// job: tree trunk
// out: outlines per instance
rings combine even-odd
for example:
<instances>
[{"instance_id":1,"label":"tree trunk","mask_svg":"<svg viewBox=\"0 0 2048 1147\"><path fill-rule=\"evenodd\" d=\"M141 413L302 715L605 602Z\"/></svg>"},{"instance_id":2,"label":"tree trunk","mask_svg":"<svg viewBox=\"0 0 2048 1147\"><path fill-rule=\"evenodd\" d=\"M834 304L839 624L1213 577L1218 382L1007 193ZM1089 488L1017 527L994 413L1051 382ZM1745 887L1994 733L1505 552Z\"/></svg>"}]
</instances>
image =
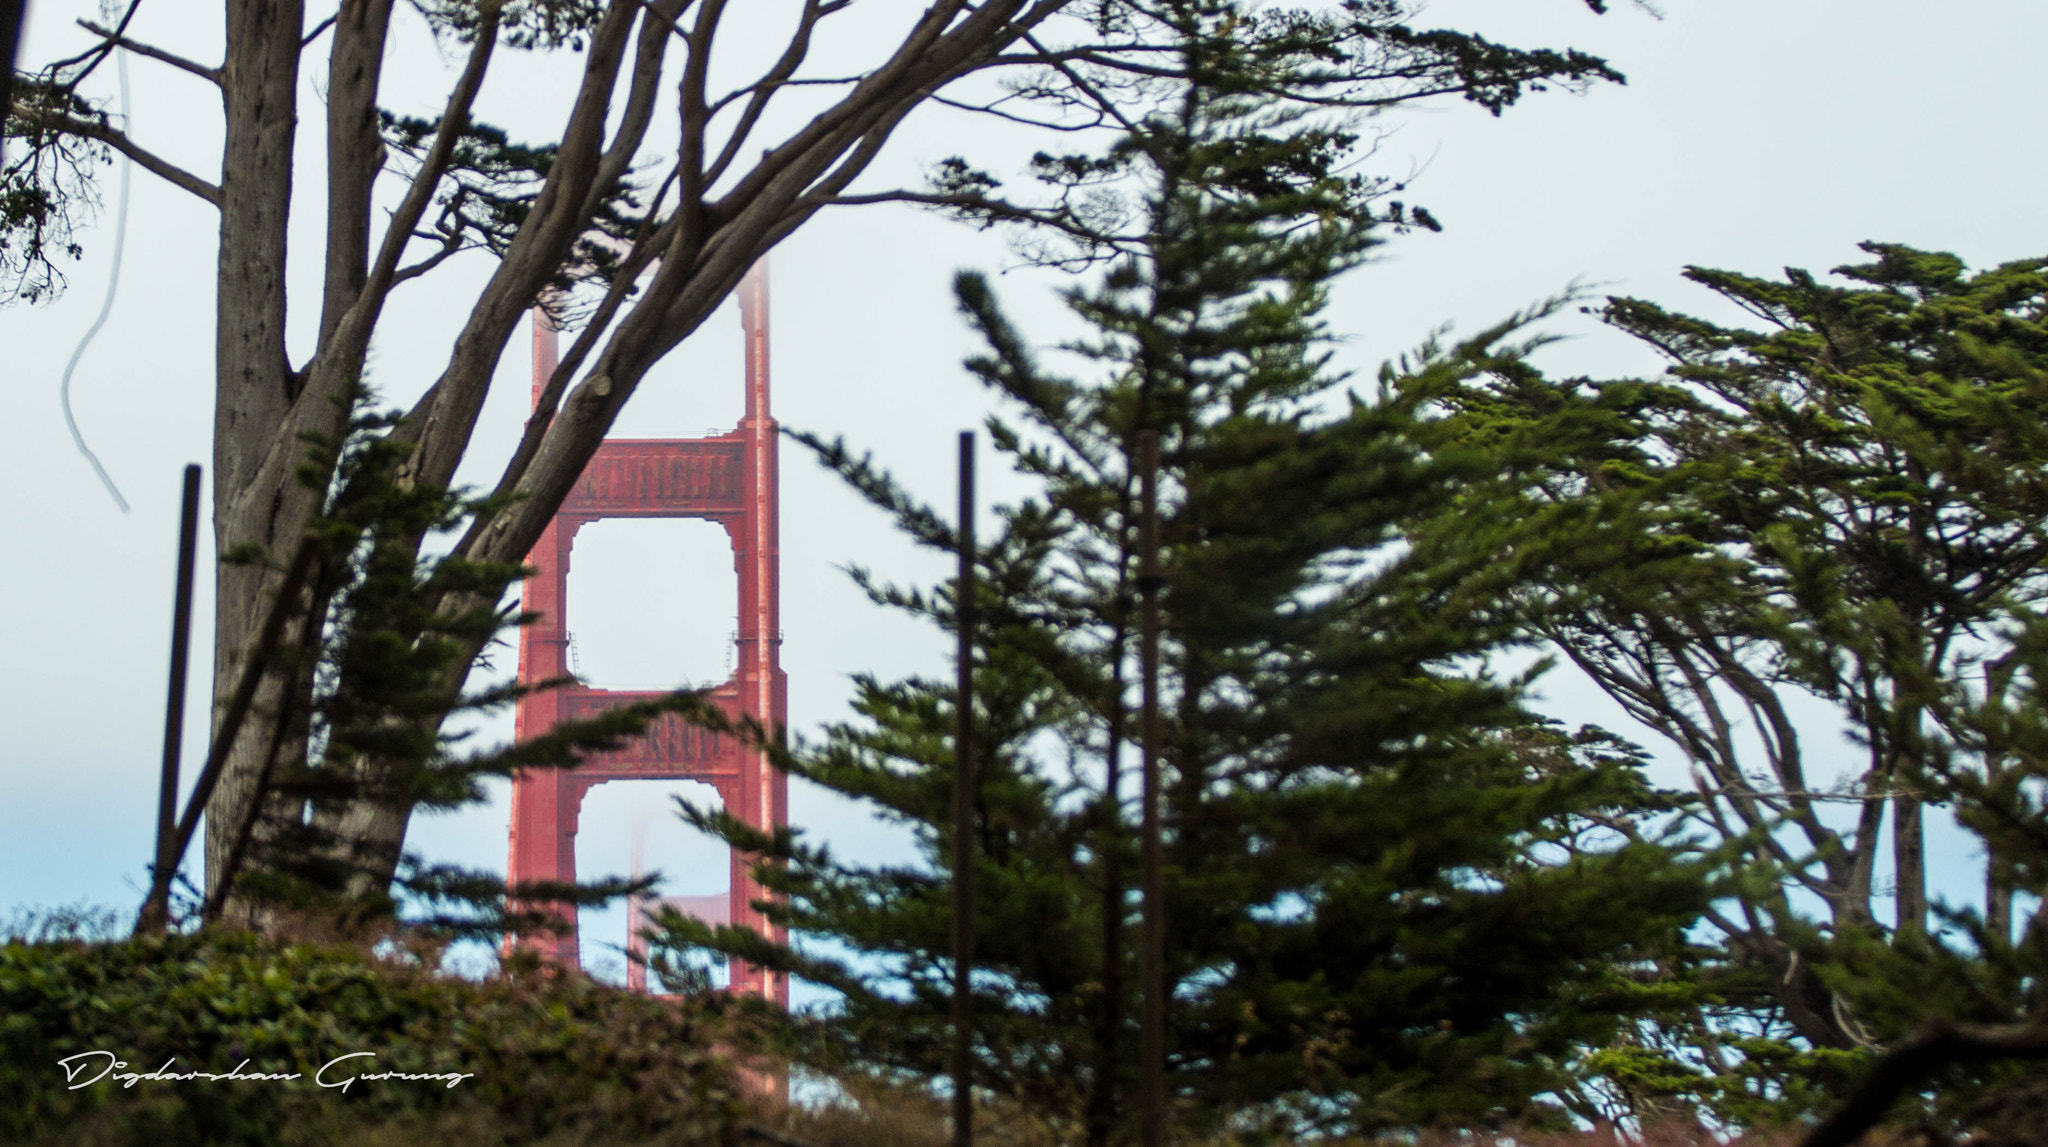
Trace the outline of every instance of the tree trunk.
<instances>
[{"instance_id":1,"label":"tree trunk","mask_svg":"<svg viewBox=\"0 0 2048 1147\"><path fill-rule=\"evenodd\" d=\"M1880 845L1885 803L1881 777L1873 773L1866 777L1866 796L1858 811L1858 822L1853 839L1852 862L1849 867L1850 877L1846 886L1829 906L1833 924L1839 929L1870 924L1874 921L1872 906L1876 860Z\"/></svg>"},{"instance_id":2,"label":"tree trunk","mask_svg":"<svg viewBox=\"0 0 2048 1147\"><path fill-rule=\"evenodd\" d=\"M1893 798L1893 827L1897 893L1897 930L1901 933L1908 931L1924 932L1928 909L1925 875L1924 836L1922 820L1922 801L1916 796L1898 795Z\"/></svg>"},{"instance_id":3,"label":"tree trunk","mask_svg":"<svg viewBox=\"0 0 2048 1147\"><path fill-rule=\"evenodd\" d=\"M2013 885L2002 864L2002 850L1994 843L1986 841L1986 908L1985 923L1987 934L1997 938L1999 943L2008 945L2012 943L2013 897Z\"/></svg>"},{"instance_id":4,"label":"tree trunk","mask_svg":"<svg viewBox=\"0 0 2048 1147\"><path fill-rule=\"evenodd\" d=\"M277 433L289 414L295 387L284 344L286 235L291 191L300 36L304 18L301 0L228 0L227 56L221 77L226 129L220 196L216 353L217 382L213 487L215 536L222 555L263 553L269 562L225 561L218 565L214 684L215 724L255 650L251 647L312 501L291 475L298 458L278 458L279 451L301 449L299 442L280 447ZM257 696L256 709L227 755L220 781L208 805L205 854L208 892L213 892L251 803L267 745L265 716L277 712L289 679L273 673Z\"/></svg>"},{"instance_id":5,"label":"tree trunk","mask_svg":"<svg viewBox=\"0 0 2048 1147\"><path fill-rule=\"evenodd\" d=\"M347 429L347 403L401 256L440 180L496 42L495 7L486 6L466 70L449 96L439 136L373 258L369 257L370 189L383 158L374 131L374 94L390 0L346 0L337 20L328 88L328 246L318 352L302 372L291 371L284 347L284 263L303 0L230 0L222 85L226 109L218 309L215 525L222 553L264 558L219 567L215 686L217 703L232 695L255 651L252 641L281 582L279 571L319 510L324 493L298 482L308 435L337 443ZM937 5L884 65L866 76L837 107L766 153L758 168L715 201L685 178L673 220L654 250L657 269L588 364L588 375L539 418L497 491L518 500L475 523L455 552L473 560L517 563L540 534L647 369L703 322L760 256L847 188L910 109L951 78L970 72L1024 33L1014 21L1025 0L994 0L981 6ZM415 447L400 479L445 486L464 455L499 358L514 328L584 233L605 189L629 170L660 90L662 49L674 25L640 19L643 10L672 17L683 0L609 4L584 47L585 77L545 184L455 341L447 367L394 435ZM207 868L211 895L250 816L266 760L303 761L305 736L273 737L280 712L304 712L308 694L285 664L268 675L208 805ZM396 870L411 808L393 763L364 758L356 763L361 792L321 801L313 826L332 834L337 856L364 875L353 883L360 895ZM298 823L305 802L275 801L261 810L249 867L262 868L267 827ZM630 56L636 66L619 127L608 134L620 66ZM684 128L686 153L700 161L709 112ZM319 611L300 610L282 643L297 648ZM224 916L248 920L248 908L229 899ZM683 80L702 84L701 67Z\"/></svg>"}]
</instances>

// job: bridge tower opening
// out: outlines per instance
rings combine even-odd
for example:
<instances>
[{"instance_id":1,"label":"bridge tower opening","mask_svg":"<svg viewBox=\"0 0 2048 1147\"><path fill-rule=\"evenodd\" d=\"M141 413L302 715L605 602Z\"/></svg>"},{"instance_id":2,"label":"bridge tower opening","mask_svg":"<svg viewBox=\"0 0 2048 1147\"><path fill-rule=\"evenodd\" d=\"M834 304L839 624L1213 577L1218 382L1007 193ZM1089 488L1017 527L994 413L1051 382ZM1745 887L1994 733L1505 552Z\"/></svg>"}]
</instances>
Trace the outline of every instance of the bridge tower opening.
<instances>
[{"instance_id":1,"label":"bridge tower opening","mask_svg":"<svg viewBox=\"0 0 2048 1147\"><path fill-rule=\"evenodd\" d=\"M709 696L728 716L752 715L773 731L786 726L786 678L780 666L777 426L770 412L767 275L761 263L738 286L745 351L743 416L735 430L702 438L606 439L526 560L535 572L525 582L523 607L540 615L520 636L519 681L537 682L569 673L568 567L577 531L591 522L616 518L696 518L720 525L733 547L738 597L734 671ZM509 882L576 880L575 838L582 799L596 785L615 780L690 780L710 785L730 812L764 831L787 823L787 778L762 754L737 742L665 715L620 750L590 756L575 770L536 769L515 776L511 804ZM517 705L517 737L527 739L566 721L661 696L659 691L592 688L577 684L527 695ZM779 942L787 937L751 906L766 894L747 872L747 858L733 853L729 889L722 905L683 904L708 919L752 928ZM729 990L788 1002L787 977L735 961L730 968ZM534 311L534 390L537 397L559 363L556 332L541 311ZM579 959L574 910L561 910L566 935L527 937L520 941L560 964L574 967Z\"/></svg>"}]
</instances>

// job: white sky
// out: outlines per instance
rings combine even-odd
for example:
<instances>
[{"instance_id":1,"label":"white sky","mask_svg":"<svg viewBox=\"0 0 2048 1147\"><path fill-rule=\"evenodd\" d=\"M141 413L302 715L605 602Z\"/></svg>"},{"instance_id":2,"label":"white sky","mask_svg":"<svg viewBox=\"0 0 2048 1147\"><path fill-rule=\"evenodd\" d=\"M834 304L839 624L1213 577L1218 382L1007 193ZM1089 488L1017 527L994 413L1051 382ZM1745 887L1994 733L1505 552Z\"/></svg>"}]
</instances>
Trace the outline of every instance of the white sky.
<instances>
[{"instance_id":1,"label":"white sky","mask_svg":"<svg viewBox=\"0 0 2048 1147\"><path fill-rule=\"evenodd\" d=\"M1894 0L1661 0L1662 21L1623 3L1597 18L1575 0L1437 0L1428 20L1523 45L1573 46L1608 57L1629 85L1532 97L1497 120L1461 104L1395 113L1378 164L1390 175L1424 167L1405 198L1428 206L1447 230L1399 239L1339 288L1329 320L1348 337L1342 359L1364 374L1448 321L1473 331L1578 279L1712 316L1722 313L1678 275L1688 262L1771 275L1786 264L1820 270L1860 259L1855 242L1874 238L1957 252L1975 267L2048 252L2048 161L2033 121L2048 6L2011 0L1932 5ZM110 324L78 368L73 399L83 431L135 508L123 517L72 448L56 401L61 367L102 303L110 265L112 198L61 301L0 312L0 354L11 427L0 465L0 815L0 907L87 901L128 909L138 901L154 823L180 466L210 459L213 216L205 205L136 171L121 287ZM957 363L974 348L947 294L954 270L1011 266L1002 242L914 210L846 209L817 219L772 255L775 414L787 425L848 436L941 504L951 484L952 432L977 424L986 403ZM783 457L783 609L793 725L800 733L843 715L849 674L941 669L942 639L869 607L835 567L855 561L904 578L942 574L791 444ZM723 675L731 580L721 541L688 523L606 525L586 532L571 590L581 667L604 685ZM738 418L737 317L724 313L653 374L616 431L623 436L693 436ZM377 340L373 379L393 401L409 401L445 361L447 338L484 270L478 255L402 290ZM140 58L130 62L137 136L203 175L215 170L217 103L200 82ZM967 150L1007 175L1005 145L1031 142L935 113L901 131L878 174L904 181L934 159ZM604 786L587 801L578 861L585 875L626 870L628 830L657 786ZM507 810L503 803L417 824L411 843L439 859L503 867ZM1659 369L1644 351L1576 315L1552 327L1573 337L1539 359L1554 372L1614 375ZM218 8L185 0L151 0L133 27L139 36L204 59L218 57ZM482 116L537 138L559 81L540 69L507 68L487 85ZM662 816L651 825L646 854L682 894L722 888L724 863ZM477 438L480 463L504 458L526 410L525 334L515 340ZM798 786L791 819L858 856L900 846L844 806ZM23 48L24 63L75 50L90 4L38 0ZM210 579L202 577L186 754L187 782L202 761ZM1027 330L1049 331L1048 276L1018 272L998 281ZM1622 726L1613 709L1561 678L1545 690L1560 717ZM429 93L445 62L417 45L393 74ZM623 912L586 919L586 960L623 939ZM1968 843L1948 829L1932 840L1936 871L1965 862ZM295 239L294 282L305 284L317 243L308 212ZM301 112L302 161L314 156L319 104L309 96ZM496 469L479 464L462 477L485 483Z\"/></svg>"}]
</instances>

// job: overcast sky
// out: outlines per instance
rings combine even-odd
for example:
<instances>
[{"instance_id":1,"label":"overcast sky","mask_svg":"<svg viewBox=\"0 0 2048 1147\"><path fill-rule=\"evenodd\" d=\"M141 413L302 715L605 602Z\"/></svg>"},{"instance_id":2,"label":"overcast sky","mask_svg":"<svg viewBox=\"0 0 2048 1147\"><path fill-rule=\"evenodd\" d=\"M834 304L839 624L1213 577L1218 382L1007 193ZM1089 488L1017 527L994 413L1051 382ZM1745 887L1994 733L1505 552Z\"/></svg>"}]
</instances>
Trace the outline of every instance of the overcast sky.
<instances>
[{"instance_id":1,"label":"overcast sky","mask_svg":"<svg viewBox=\"0 0 2048 1147\"><path fill-rule=\"evenodd\" d=\"M1534 96L1497 119L1453 103L1387 116L1376 170L1413 179L1407 199L1428 206L1446 230L1398 238L1339 288L1330 315L1346 365L1366 373L1447 322L1472 331L1577 281L1724 318L1679 272L1687 263L1771 274L1788 265L1820 271L1861 258L1855 243L1872 238L1954 251L1975 267L2048 252L2048 160L2037 126L2039 55L2048 42L2048 5L2011 0L1932 5L1901 0L1659 0L1662 20L1624 3L1598 18L1575 0L1436 0L1425 19L1522 45L1572 46L1602 55L1628 76L1628 85ZM0 311L0 354L9 414L0 487L0 907L85 901L127 909L139 900L155 812L180 466L210 458L213 220L211 209L137 171L123 269L110 324L83 359L73 385L79 425L134 508L122 515L73 447L57 403L60 371L106 296L115 198L111 168L106 208L57 303ZM848 436L937 500L951 483L951 434L979 423L987 403L957 364L973 347L947 295L955 269L1013 267L1002 241L910 209L876 206L823 215L772 254L774 411L786 425ZM870 608L836 567L855 561L907 579L938 577L943 566L894 540L882 521L792 446L783 453L783 606L792 721L799 733L843 715L850 672L894 674L943 666L942 639ZM729 551L708 523L612 523L582 532L570 594L580 669L598 685L656 685L724 676L732 614ZM738 419L739 323L730 306L645 383L616 431L621 436L695 436ZM667 785L604 785L587 800L578 860L584 875L625 870L630 826L648 821L647 856L681 894L722 889L725 865L659 811ZM445 361L448 335L486 271L480 256L402 291L376 343L373 380L392 401L409 403ZM129 62L136 135L199 172L215 170L218 103L203 84L143 59ZM436 858L503 868L507 809L501 796L488 807L416 823L412 843ZM1554 372L1621 375L1661 369L1642 349L1574 314L1550 328L1569 337L1539 359ZM523 333L506 357L466 481L488 482L525 416L529 365ZM985 146L991 134L953 116L928 115L899 132L877 181L907 180L936 158ZM493 73L481 115L540 136L562 81L540 68ZM134 32L200 58L218 58L218 7L184 0L151 0ZM844 807L798 785L791 819L854 854L878 855L901 846ZM75 50L91 4L35 0L23 49L24 64ZM203 760L211 580L202 576L186 776ZM997 281L1028 329L1050 330L1047 276L1016 272ZM1542 690L1559 717L1623 726L1614 710L1561 676ZM393 73L426 100L447 62L416 42ZM585 959L623 940L623 913L586 918ZM1948 829L1934 839L1935 866L1964 861L1968 843ZM113 96L111 67L87 91ZM301 136L318 123L309 97Z\"/></svg>"}]
</instances>

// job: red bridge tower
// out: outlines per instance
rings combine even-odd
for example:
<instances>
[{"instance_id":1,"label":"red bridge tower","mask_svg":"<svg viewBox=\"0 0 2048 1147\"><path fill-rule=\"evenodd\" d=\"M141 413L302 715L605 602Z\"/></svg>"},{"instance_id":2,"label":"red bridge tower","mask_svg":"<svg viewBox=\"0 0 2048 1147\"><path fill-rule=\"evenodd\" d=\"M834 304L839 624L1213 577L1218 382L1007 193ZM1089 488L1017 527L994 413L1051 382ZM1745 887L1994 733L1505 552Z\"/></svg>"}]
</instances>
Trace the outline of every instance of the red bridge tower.
<instances>
[{"instance_id":1,"label":"red bridge tower","mask_svg":"<svg viewBox=\"0 0 2048 1147\"><path fill-rule=\"evenodd\" d=\"M520 634L519 680L535 682L567 673L567 578L575 534L586 523L607 518L704 518L723 526L733 546L738 578L737 669L711 696L730 715L751 714L773 730L786 724L786 678L779 665L777 425L770 414L766 265L757 265L738 289L745 344L745 413L737 428L726 434L696 439L612 439L604 442L527 559L536 572L525 582L524 607L542 616ZM616 751L591 757L574 770L535 770L516 776L512 791L508 880L575 880L575 838L582 797L595 785L614 780L692 780L712 785L732 814L762 829L787 823L787 779L763 754L665 715L642 737ZM578 685L529 695L517 704L517 737L536 735L563 721L662 695L657 692L601 690ZM715 915L783 941L783 929L768 927L752 903L764 896L738 853L732 856L728 909ZM734 962L729 989L787 1002L787 977ZM556 332L536 310L534 325L534 385L536 395L558 365ZM525 941L560 963L575 967L579 952L570 912L570 934Z\"/></svg>"}]
</instances>

